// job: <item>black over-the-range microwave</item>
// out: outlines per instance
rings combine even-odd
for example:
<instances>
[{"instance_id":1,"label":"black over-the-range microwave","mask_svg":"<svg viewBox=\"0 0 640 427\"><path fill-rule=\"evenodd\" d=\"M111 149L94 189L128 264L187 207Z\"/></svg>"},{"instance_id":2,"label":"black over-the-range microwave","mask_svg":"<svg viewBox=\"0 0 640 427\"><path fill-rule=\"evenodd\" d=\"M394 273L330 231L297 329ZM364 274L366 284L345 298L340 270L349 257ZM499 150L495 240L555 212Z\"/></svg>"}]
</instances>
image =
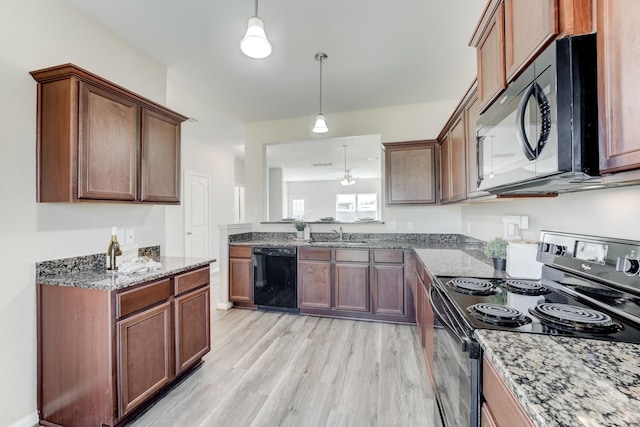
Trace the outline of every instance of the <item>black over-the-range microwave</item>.
<instances>
[{"instance_id":1,"label":"black over-the-range microwave","mask_svg":"<svg viewBox=\"0 0 640 427\"><path fill-rule=\"evenodd\" d=\"M479 189L498 194L510 194L566 192L599 182L599 157L598 142L596 34L579 36L565 37L554 42L527 68L511 83L505 91L479 118L477 124L477 141L478 183Z\"/></svg>"}]
</instances>

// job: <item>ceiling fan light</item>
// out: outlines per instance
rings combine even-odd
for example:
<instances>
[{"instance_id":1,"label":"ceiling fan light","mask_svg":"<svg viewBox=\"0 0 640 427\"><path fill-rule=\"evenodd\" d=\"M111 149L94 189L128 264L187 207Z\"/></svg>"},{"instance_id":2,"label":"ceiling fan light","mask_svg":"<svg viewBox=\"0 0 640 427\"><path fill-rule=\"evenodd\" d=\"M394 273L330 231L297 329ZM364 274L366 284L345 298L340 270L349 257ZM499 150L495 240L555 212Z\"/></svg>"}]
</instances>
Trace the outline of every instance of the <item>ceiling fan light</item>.
<instances>
[{"instance_id":1,"label":"ceiling fan light","mask_svg":"<svg viewBox=\"0 0 640 427\"><path fill-rule=\"evenodd\" d=\"M348 173L340 182L341 185L346 186L352 185L356 183L356 182Z\"/></svg>"},{"instance_id":2,"label":"ceiling fan light","mask_svg":"<svg viewBox=\"0 0 640 427\"><path fill-rule=\"evenodd\" d=\"M329 129L328 128L323 114L319 114L316 116L316 120L314 126L312 130L315 133L327 133Z\"/></svg>"},{"instance_id":3,"label":"ceiling fan light","mask_svg":"<svg viewBox=\"0 0 640 427\"><path fill-rule=\"evenodd\" d=\"M272 47L265 34L263 21L259 17L255 16L249 19L248 24L248 28L246 33L240 42L240 50L247 56L256 59L262 59L268 57L272 52Z\"/></svg>"}]
</instances>

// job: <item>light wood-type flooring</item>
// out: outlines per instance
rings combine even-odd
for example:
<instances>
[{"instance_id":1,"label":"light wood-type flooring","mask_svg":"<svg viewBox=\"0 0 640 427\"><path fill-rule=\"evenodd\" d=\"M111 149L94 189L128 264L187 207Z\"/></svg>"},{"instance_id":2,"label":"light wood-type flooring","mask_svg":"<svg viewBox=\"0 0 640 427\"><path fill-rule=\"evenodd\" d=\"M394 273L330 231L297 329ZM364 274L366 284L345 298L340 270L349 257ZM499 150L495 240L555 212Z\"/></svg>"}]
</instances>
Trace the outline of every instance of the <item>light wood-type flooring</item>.
<instances>
[{"instance_id":1,"label":"light wood-type flooring","mask_svg":"<svg viewBox=\"0 0 640 427\"><path fill-rule=\"evenodd\" d=\"M211 338L212 349L200 367L154 405L130 423L126 427L293 426L430 426L433 414L433 398L415 326L324 318L278 313L233 309L212 312Z\"/></svg>"}]
</instances>

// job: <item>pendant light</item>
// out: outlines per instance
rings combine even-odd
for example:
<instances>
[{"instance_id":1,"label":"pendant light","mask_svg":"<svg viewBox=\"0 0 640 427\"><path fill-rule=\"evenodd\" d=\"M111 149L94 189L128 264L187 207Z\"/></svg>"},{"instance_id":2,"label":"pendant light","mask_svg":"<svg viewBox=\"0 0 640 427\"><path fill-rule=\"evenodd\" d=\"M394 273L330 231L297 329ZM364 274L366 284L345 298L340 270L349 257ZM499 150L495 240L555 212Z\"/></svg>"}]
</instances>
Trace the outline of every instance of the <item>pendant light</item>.
<instances>
[{"instance_id":1,"label":"pendant light","mask_svg":"<svg viewBox=\"0 0 640 427\"><path fill-rule=\"evenodd\" d=\"M327 59L327 55L324 53L318 53L315 55L315 59L320 62L320 66L319 105L319 112L316 118L314 126L312 130L315 133L328 133L328 128L326 124L324 116L322 113L322 65L323 61Z\"/></svg>"},{"instance_id":2,"label":"pendant light","mask_svg":"<svg viewBox=\"0 0 640 427\"><path fill-rule=\"evenodd\" d=\"M272 51L272 47L265 34L263 21L258 16L258 0L255 0L255 15L248 20L248 28L246 33L240 42L240 49L248 57L256 59L262 59L268 57Z\"/></svg>"},{"instance_id":3,"label":"pendant light","mask_svg":"<svg viewBox=\"0 0 640 427\"><path fill-rule=\"evenodd\" d=\"M352 185L356 183L356 182L350 174L349 172L350 172L347 168L347 158L346 151L347 145L343 145L344 151L344 167L345 173L344 177L340 182L341 185L346 186Z\"/></svg>"}]
</instances>

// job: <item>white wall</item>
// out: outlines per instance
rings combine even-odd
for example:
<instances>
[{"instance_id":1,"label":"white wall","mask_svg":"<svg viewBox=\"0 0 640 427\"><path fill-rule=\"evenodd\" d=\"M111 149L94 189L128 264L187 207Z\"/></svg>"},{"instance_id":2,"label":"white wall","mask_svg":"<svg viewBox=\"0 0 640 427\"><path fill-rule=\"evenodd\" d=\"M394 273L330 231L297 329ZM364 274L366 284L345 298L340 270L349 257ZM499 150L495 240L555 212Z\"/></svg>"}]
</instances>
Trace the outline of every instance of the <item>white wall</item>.
<instances>
[{"instance_id":1,"label":"white wall","mask_svg":"<svg viewBox=\"0 0 640 427\"><path fill-rule=\"evenodd\" d=\"M246 213L248 222L258 223L266 220L264 182L265 178L263 145L267 143L294 141L317 138L336 137L358 135L381 134L381 142L395 142L436 138L455 107L458 101L444 101L438 102L324 115L331 132L320 136L311 133L314 117L302 117L273 121L249 123L246 127L245 142ZM349 232L401 232L405 231L426 232L445 232L456 233L460 232L460 206L442 206L425 208L403 207L387 207L383 205L382 217L386 224L358 224L350 225ZM292 227L257 225L257 229L262 231L283 229L285 231ZM313 229L319 231L330 226L314 225Z\"/></svg>"},{"instance_id":2,"label":"white wall","mask_svg":"<svg viewBox=\"0 0 640 427\"><path fill-rule=\"evenodd\" d=\"M106 250L112 226L134 229L137 243L143 246L160 244L165 253L182 254L182 246L173 247L183 239L172 234L181 227L181 207L172 207L108 203L36 204L35 138L36 132L36 83L28 73L32 70L72 62L148 98L188 115L196 109L173 103L167 92L177 92L176 85L168 85L166 67L122 41L103 27L60 0L0 0L0 148L0 267L4 277L0 305L0 426L36 424L36 333L35 262L40 261L102 252ZM232 219L233 177L233 157L200 142L189 134L189 125L183 127L183 168L209 172L212 177L212 236L217 235L216 223L227 223ZM240 125L238 133L242 136L243 129ZM204 115L199 119L205 121L208 117Z\"/></svg>"},{"instance_id":3,"label":"white wall","mask_svg":"<svg viewBox=\"0 0 640 427\"><path fill-rule=\"evenodd\" d=\"M640 185L622 188L587 191L559 195L555 198L537 198L466 205L462 209L462 233L485 240L503 235L502 215L528 215L530 219L530 230L523 230L523 239L538 240L540 230L562 231L601 236L640 240L640 229L637 225L638 211L640 204Z\"/></svg>"}]
</instances>

